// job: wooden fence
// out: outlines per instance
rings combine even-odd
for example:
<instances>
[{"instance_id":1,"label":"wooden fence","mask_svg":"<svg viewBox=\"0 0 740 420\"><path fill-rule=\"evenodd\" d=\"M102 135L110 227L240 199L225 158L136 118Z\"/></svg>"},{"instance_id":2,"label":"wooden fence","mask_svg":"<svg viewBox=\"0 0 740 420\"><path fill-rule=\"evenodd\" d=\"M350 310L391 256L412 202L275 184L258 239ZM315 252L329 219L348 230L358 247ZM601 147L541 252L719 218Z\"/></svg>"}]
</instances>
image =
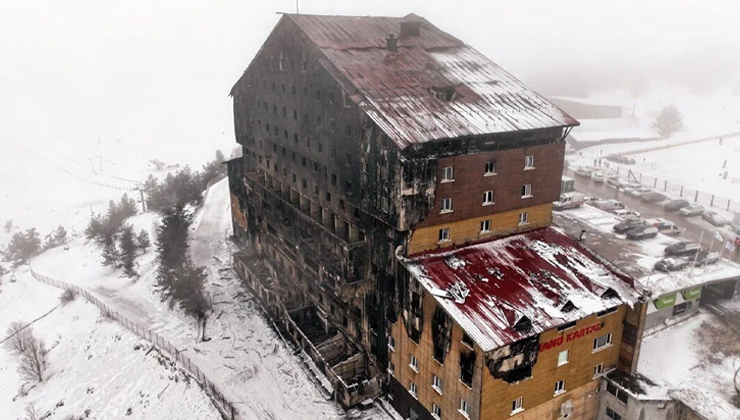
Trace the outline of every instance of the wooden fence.
<instances>
[{"instance_id":1,"label":"wooden fence","mask_svg":"<svg viewBox=\"0 0 740 420\"><path fill-rule=\"evenodd\" d=\"M158 334L133 322L114 310L84 289L57 279L35 272L31 266L30 273L35 279L43 283L65 290L73 290L86 300L99 308L104 315L117 322L140 338L148 341L173 357L186 369L201 386L204 391L210 396L216 407L223 414L225 419L234 420L245 420L238 413L234 406L200 368L171 343Z\"/></svg>"}]
</instances>

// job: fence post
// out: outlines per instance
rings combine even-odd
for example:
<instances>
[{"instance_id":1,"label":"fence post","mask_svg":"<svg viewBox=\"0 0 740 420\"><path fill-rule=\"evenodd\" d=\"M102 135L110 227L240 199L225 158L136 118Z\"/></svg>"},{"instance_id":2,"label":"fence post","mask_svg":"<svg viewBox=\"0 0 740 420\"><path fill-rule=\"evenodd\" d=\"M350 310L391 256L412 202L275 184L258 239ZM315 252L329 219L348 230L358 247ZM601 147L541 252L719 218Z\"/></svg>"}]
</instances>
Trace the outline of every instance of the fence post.
<instances>
[{"instance_id":1,"label":"fence post","mask_svg":"<svg viewBox=\"0 0 740 420\"><path fill-rule=\"evenodd\" d=\"M680 197L684 196L683 195L683 191L684 187L685 186L681 185L680 190Z\"/></svg>"},{"instance_id":2,"label":"fence post","mask_svg":"<svg viewBox=\"0 0 740 420\"><path fill-rule=\"evenodd\" d=\"M695 193L694 201L697 202L698 200L698 195L699 191L697 190Z\"/></svg>"},{"instance_id":3,"label":"fence post","mask_svg":"<svg viewBox=\"0 0 740 420\"><path fill-rule=\"evenodd\" d=\"M711 199L710 200L710 207L713 207L715 196L716 195L712 195Z\"/></svg>"},{"instance_id":4,"label":"fence post","mask_svg":"<svg viewBox=\"0 0 740 420\"><path fill-rule=\"evenodd\" d=\"M667 181L668 180L664 181L664 192L667 191Z\"/></svg>"},{"instance_id":5,"label":"fence post","mask_svg":"<svg viewBox=\"0 0 740 420\"><path fill-rule=\"evenodd\" d=\"M640 182L641 184L642 180L642 173L639 173L639 178L638 182Z\"/></svg>"},{"instance_id":6,"label":"fence post","mask_svg":"<svg viewBox=\"0 0 740 420\"><path fill-rule=\"evenodd\" d=\"M654 180L654 184L653 188L657 188L657 183L658 179L656 177Z\"/></svg>"},{"instance_id":7,"label":"fence post","mask_svg":"<svg viewBox=\"0 0 740 420\"><path fill-rule=\"evenodd\" d=\"M731 200L728 199L727 202L727 206L726 210L729 211L730 211L730 208Z\"/></svg>"}]
</instances>

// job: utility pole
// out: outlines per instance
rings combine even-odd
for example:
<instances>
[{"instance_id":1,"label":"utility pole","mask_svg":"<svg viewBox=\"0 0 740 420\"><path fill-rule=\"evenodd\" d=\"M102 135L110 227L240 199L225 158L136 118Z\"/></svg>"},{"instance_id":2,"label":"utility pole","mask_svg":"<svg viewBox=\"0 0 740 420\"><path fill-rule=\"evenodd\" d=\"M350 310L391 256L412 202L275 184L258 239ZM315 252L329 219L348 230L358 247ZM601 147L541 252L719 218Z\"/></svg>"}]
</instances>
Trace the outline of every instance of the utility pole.
<instances>
[{"instance_id":1,"label":"utility pole","mask_svg":"<svg viewBox=\"0 0 740 420\"><path fill-rule=\"evenodd\" d=\"M144 194L144 190L140 188L137 188L137 191L141 192L140 193L141 202L142 206L142 213L145 213L146 211L146 204Z\"/></svg>"}]
</instances>

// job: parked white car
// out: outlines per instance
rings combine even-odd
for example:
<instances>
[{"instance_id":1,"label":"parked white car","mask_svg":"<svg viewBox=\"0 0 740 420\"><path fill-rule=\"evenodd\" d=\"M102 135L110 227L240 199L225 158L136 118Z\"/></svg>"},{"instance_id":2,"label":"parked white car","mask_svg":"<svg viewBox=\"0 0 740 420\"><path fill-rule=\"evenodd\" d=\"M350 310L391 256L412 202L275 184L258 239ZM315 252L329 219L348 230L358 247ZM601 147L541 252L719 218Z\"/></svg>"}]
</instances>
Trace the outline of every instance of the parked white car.
<instances>
[{"instance_id":1,"label":"parked white car","mask_svg":"<svg viewBox=\"0 0 740 420\"><path fill-rule=\"evenodd\" d=\"M593 182L598 183L603 183L605 179L605 177L604 173L599 171L600 172L595 172L592 174L592 178Z\"/></svg>"}]
</instances>

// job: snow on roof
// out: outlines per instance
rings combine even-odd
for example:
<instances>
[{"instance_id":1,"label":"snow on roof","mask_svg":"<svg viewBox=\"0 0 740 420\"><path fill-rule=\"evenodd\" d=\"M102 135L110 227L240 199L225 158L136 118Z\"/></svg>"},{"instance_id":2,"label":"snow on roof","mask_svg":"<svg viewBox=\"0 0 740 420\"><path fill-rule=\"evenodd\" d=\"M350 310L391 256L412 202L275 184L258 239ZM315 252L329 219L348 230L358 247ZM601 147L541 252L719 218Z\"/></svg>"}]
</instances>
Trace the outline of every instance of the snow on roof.
<instances>
[{"instance_id":1,"label":"snow on roof","mask_svg":"<svg viewBox=\"0 0 740 420\"><path fill-rule=\"evenodd\" d=\"M734 391L733 382L733 362L732 349L714 348L717 344L708 338L715 334L732 335L721 342L730 343L740 338L735 330L726 326L727 319L720 319L716 316L701 309L698 314L684 321L645 337L643 341L637 371L664 388L664 392L668 394L672 399L680 401L706 419L719 420L737 420L740 416L740 409L732 403ZM726 301L721 304L726 313L740 313L740 301Z\"/></svg>"},{"instance_id":2,"label":"snow on roof","mask_svg":"<svg viewBox=\"0 0 740 420\"><path fill-rule=\"evenodd\" d=\"M401 149L412 144L448 138L577 125L577 121L539 95L479 52L436 27L425 19L412 14L404 18L395 17L294 15L286 15L319 47L326 59L320 62L333 77L347 89L352 98ZM419 36L399 37L401 25L404 19L420 22ZM397 37L397 53L390 53L386 48L386 38L391 34ZM450 94L451 99L436 99L433 90Z\"/></svg>"},{"instance_id":3,"label":"snow on roof","mask_svg":"<svg viewBox=\"0 0 740 420\"><path fill-rule=\"evenodd\" d=\"M635 118L627 117L622 118L594 119L583 119L579 120L580 126L573 129L570 135L578 141L597 141L609 139L633 139L637 140L656 139L660 137L651 127L649 123L645 123Z\"/></svg>"},{"instance_id":4,"label":"snow on roof","mask_svg":"<svg viewBox=\"0 0 740 420\"><path fill-rule=\"evenodd\" d=\"M639 295L630 277L612 272L573 239L553 226L501 239L469 246L446 252L429 253L410 259L401 259L414 278L430 292L444 309L484 351L489 351L587 316L625 303L632 304ZM448 292L453 287L467 290L463 299ZM514 326L526 317L532 327L518 329Z\"/></svg>"},{"instance_id":5,"label":"snow on roof","mask_svg":"<svg viewBox=\"0 0 740 420\"><path fill-rule=\"evenodd\" d=\"M687 268L680 271L668 273L653 273L638 280L646 289L652 292L653 297L659 297L666 294L679 291L696 286L701 286L722 281L734 279L740 279L740 265L726 260L721 260L720 262L699 267Z\"/></svg>"}]
</instances>

